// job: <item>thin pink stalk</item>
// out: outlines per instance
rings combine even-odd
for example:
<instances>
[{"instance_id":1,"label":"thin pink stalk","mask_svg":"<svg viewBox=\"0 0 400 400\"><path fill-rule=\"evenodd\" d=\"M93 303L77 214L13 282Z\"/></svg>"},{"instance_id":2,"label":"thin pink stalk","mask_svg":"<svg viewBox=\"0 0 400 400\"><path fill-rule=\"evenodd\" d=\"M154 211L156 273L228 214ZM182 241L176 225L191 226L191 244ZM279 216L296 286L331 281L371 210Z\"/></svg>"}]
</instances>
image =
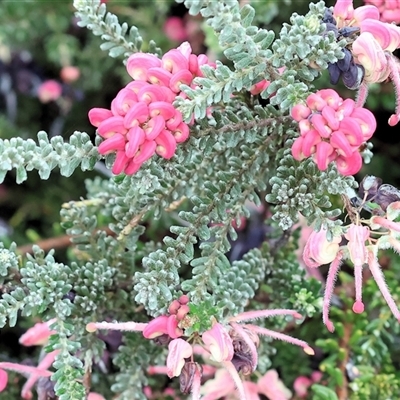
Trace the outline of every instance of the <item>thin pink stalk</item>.
<instances>
[{"instance_id":1,"label":"thin pink stalk","mask_svg":"<svg viewBox=\"0 0 400 400\"><path fill-rule=\"evenodd\" d=\"M305 352L310 355L313 355L314 353L313 349L309 346L307 342L297 339L285 334L254 325L245 325L245 327L246 327L257 334L268 336L273 338L276 339L290 343L297 346L302 347Z\"/></svg>"},{"instance_id":2,"label":"thin pink stalk","mask_svg":"<svg viewBox=\"0 0 400 400\"><path fill-rule=\"evenodd\" d=\"M192 400L199 400L200 398L201 377L201 375L198 364L197 366L196 364L196 370L194 374L192 386L191 390L192 394Z\"/></svg>"},{"instance_id":3,"label":"thin pink stalk","mask_svg":"<svg viewBox=\"0 0 400 400\"><path fill-rule=\"evenodd\" d=\"M377 216L372 217L372 223L382 226L381 227L400 232L400 224L393 221L391 221L383 217Z\"/></svg>"},{"instance_id":4,"label":"thin pink stalk","mask_svg":"<svg viewBox=\"0 0 400 400\"><path fill-rule=\"evenodd\" d=\"M339 252L336 257L331 264L329 268L328 275L326 280L324 296L323 303L323 322L327 327L330 332L334 332L334 327L333 323L329 319L329 312L330 304L333 293L335 283L338 272L339 271L342 259L342 254L343 253Z\"/></svg>"},{"instance_id":5,"label":"thin pink stalk","mask_svg":"<svg viewBox=\"0 0 400 400\"><path fill-rule=\"evenodd\" d=\"M363 107L364 103L365 104L368 94L368 89L369 91L368 85L367 83L363 81L360 86L357 93L356 98L355 107Z\"/></svg>"},{"instance_id":6,"label":"thin pink stalk","mask_svg":"<svg viewBox=\"0 0 400 400\"><path fill-rule=\"evenodd\" d=\"M52 372L45 370L41 370L36 367L28 366L16 363L8 362L0 362L0 369L2 369L14 371L23 374L23 375L28 374L28 375L37 373L41 377L48 377L52 375Z\"/></svg>"},{"instance_id":7,"label":"thin pink stalk","mask_svg":"<svg viewBox=\"0 0 400 400\"><path fill-rule=\"evenodd\" d=\"M390 77L393 83L395 91L396 104L395 113L389 119L389 125L394 126L399 122L400 118L400 79L399 68L395 59L392 54L385 54L388 62L388 66L390 71Z\"/></svg>"},{"instance_id":8,"label":"thin pink stalk","mask_svg":"<svg viewBox=\"0 0 400 400\"><path fill-rule=\"evenodd\" d=\"M234 382L238 391L239 397L240 400L246 400L246 395L244 389L243 383L235 367L231 361L223 361L222 364L229 373L231 375L232 379Z\"/></svg>"},{"instance_id":9,"label":"thin pink stalk","mask_svg":"<svg viewBox=\"0 0 400 400\"><path fill-rule=\"evenodd\" d=\"M353 311L356 313L362 313L364 310L364 305L362 301L362 272L363 266L361 262L357 262L359 263L354 264L355 287L355 296L356 300L353 306Z\"/></svg>"},{"instance_id":10,"label":"thin pink stalk","mask_svg":"<svg viewBox=\"0 0 400 400\"><path fill-rule=\"evenodd\" d=\"M236 323L233 322L230 324L234 329L242 338L250 349L251 353L252 370L254 371L256 369L258 362L258 356L257 349L254 342L243 328L242 326Z\"/></svg>"},{"instance_id":11,"label":"thin pink stalk","mask_svg":"<svg viewBox=\"0 0 400 400\"><path fill-rule=\"evenodd\" d=\"M369 268L379 288L389 307L396 319L400 322L400 312L389 291L379 264L377 258L371 250L369 253Z\"/></svg>"},{"instance_id":12,"label":"thin pink stalk","mask_svg":"<svg viewBox=\"0 0 400 400\"><path fill-rule=\"evenodd\" d=\"M125 322L121 323L115 322L117 323L101 322L92 322L87 324L86 328L89 332L93 332L100 329L108 330L127 331L143 331L147 325L147 323Z\"/></svg>"},{"instance_id":13,"label":"thin pink stalk","mask_svg":"<svg viewBox=\"0 0 400 400\"><path fill-rule=\"evenodd\" d=\"M38 372L40 371L47 370L50 368L54 361L55 357L59 354L60 350L56 350L49 353L45 355L45 356L40 362L37 367L39 371L32 373L24 385L21 392L21 397L24 399L32 399L32 389L41 376Z\"/></svg>"},{"instance_id":14,"label":"thin pink stalk","mask_svg":"<svg viewBox=\"0 0 400 400\"><path fill-rule=\"evenodd\" d=\"M284 315L290 315L298 319L303 317L295 310L281 309L276 309L274 310L263 310L249 311L240 313L235 316L229 318L228 321L231 322L240 322L253 320L263 318L268 318L273 316Z\"/></svg>"}]
</instances>

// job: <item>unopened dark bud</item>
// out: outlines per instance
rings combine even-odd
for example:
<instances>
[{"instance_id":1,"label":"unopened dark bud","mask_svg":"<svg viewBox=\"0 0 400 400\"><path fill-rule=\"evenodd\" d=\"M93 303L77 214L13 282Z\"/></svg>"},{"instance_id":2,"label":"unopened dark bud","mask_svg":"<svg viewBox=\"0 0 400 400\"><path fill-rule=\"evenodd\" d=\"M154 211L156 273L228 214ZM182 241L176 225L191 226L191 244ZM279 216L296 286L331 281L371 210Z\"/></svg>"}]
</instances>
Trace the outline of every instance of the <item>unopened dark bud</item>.
<instances>
[{"instance_id":1,"label":"unopened dark bud","mask_svg":"<svg viewBox=\"0 0 400 400\"><path fill-rule=\"evenodd\" d=\"M336 21L334 17L333 18L333 13L331 9L326 8L324 14L322 21L322 22L326 23L330 23L336 26Z\"/></svg>"},{"instance_id":2,"label":"unopened dark bud","mask_svg":"<svg viewBox=\"0 0 400 400\"><path fill-rule=\"evenodd\" d=\"M235 367L237 371L243 373L241 374L247 375L251 374L253 372L253 368L254 366L250 355L243 352L235 352L233 357L231 361L232 363Z\"/></svg>"},{"instance_id":3,"label":"unopened dark bud","mask_svg":"<svg viewBox=\"0 0 400 400\"><path fill-rule=\"evenodd\" d=\"M384 184L379 187L378 192L374 201L381 207L383 211L386 211L388 206L392 203L398 201L400 201L400 192L398 189L391 185L387 184Z\"/></svg>"},{"instance_id":4,"label":"unopened dark bud","mask_svg":"<svg viewBox=\"0 0 400 400\"><path fill-rule=\"evenodd\" d=\"M360 28L358 27L344 27L339 30L339 34L344 37L348 37L354 34L355 33L360 31Z\"/></svg>"},{"instance_id":5,"label":"unopened dark bud","mask_svg":"<svg viewBox=\"0 0 400 400\"><path fill-rule=\"evenodd\" d=\"M361 199L365 201L370 201L376 197L377 196L379 187L382 185L382 179L371 175L366 175L361 182L359 187L358 194Z\"/></svg>"},{"instance_id":6,"label":"unopened dark bud","mask_svg":"<svg viewBox=\"0 0 400 400\"><path fill-rule=\"evenodd\" d=\"M338 67L336 63L330 63L328 66L328 70L330 78L330 83L334 85L336 85L339 81L341 75L341 71Z\"/></svg>"},{"instance_id":7,"label":"unopened dark bud","mask_svg":"<svg viewBox=\"0 0 400 400\"><path fill-rule=\"evenodd\" d=\"M179 377L180 384L180 388L181 392L185 394L189 394L192 390L193 382L197 373L200 373L200 378L202 373L202 368L198 363L194 362L186 362L183 368Z\"/></svg>"},{"instance_id":8,"label":"unopened dark bud","mask_svg":"<svg viewBox=\"0 0 400 400\"><path fill-rule=\"evenodd\" d=\"M342 72L346 72L349 70L353 57L351 53L348 49L344 49L343 51L345 56L344 57L343 59L338 60L336 64L338 67Z\"/></svg>"},{"instance_id":9,"label":"unopened dark bud","mask_svg":"<svg viewBox=\"0 0 400 400\"><path fill-rule=\"evenodd\" d=\"M364 76L364 68L361 66L356 64L352 61L349 68L347 72L342 73L342 78L344 85L348 88L352 90L358 89L360 86Z\"/></svg>"},{"instance_id":10,"label":"unopened dark bud","mask_svg":"<svg viewBox=\"0 0 400 400\"><path fill-rule=\"evenodd\" d=\"M324 32L332 32L330 31L334 32L336 39L339 35L339 32L336 26L337 25L335 25L331 23L326 23L326 31Z\"/></svg>"}]
</instances>

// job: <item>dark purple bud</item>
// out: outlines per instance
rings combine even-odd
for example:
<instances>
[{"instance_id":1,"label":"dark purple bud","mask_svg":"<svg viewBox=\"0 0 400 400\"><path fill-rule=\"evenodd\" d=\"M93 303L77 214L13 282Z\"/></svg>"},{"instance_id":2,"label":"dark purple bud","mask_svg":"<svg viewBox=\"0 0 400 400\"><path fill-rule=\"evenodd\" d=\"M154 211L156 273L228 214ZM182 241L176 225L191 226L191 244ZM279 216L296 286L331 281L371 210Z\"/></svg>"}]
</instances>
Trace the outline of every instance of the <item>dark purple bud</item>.
<instances>
[{"instance_id":1,"label":"dark purple bud","mask_svg":"<svg viewBox=\"0 0 400 400\"><path fill-rule=\"evenodd\" d=\"M330 78L330 83L334 85L336 85L339 81L341 75L341 71L337 65L336 63L330 63L328 66L328 70Z\"/></svg>"},{"instance_id":2,"label":"dark purple bud","mask_svg":"<svg viewBox=\"0 0 400 400\"><path fill-rule=\"evenodd\" d=\"M353 57L351 53L348 49L344 49L343 51L345 56L344 57L343 59L338 60L336 64L337 64L338 68L343 72L347 72L349 70Z\"/></svg>"},{"instance_id":3,"label":"dark purple bud","mask_svg":"<svg viewBox=\"0 0 400 400\"><path fill-rule=\"evenodd\" d=\"M172 338L167 334L163 334L153 339L154 343L155 343L162 346L168 345L172 340Z\"/></svg>"},{"instance_id":4,"label":"dark purple bud","mask_svg":"<svg viewBox=\"0 0 400 400\"><path fill-rule=\"evenodd\" d=\"M243 373L241 374L247 375L251 374L253 371L253 365L252 360L250 355L243 352L235 352L233 357L231 361L233 365L234 365L237 371Z\"/></svg>"},{"instance_id":5,"label":"dark purple bud","mask_svg":"<svg viewBox=\"0 0 400 400\"><path fill-rule=\"evenodd\" d=\"M322 21L323 22L327 24L328 23L330 23L336 26L336 21L333 15L332 9L328 8L326 8L324 14Z\"/></svg>"},{"instance_id":6,"label":"dark purple bud","mask_svg":"<svg viewBox=\"0 0 400 400\"><path fill-rule=\"evenodd\" d=\"M181 373L179 377L180 387L181 392L185 394L189 394L190 393L192 388L195 375L197 371L199 371L201 377L202 371L202 366L195 362L186 362L182 369Z\"/></svg>"},{"instance_id":7,"label":"dark purple bud","mask_svg":"<svg viewBox=\"0 0 400 400\"><path fill-rule=\"evenodd\" d=\"M55 383L56 382L51 381L50 378L43 378L43 377L38 380L37 384L37 388L36 388L38 396L38 400L55 400L59 398L55 395L55 389L54 391Z\"/></svg>"},{"instance_id":8,"label":"dark purple bud","mask_svg":"<svg viewBox=\"0 0 400 400\"><path fill-rule=\"evenodd\" d=\"M334 32L336 38L337 38L339 34L336 25L335 25L331 23L326 23L326 31L324 32L330 32L330 31Z\"/></svg>"},{"instance_id":9,"label":"dark purple bud","mask_svg":"<svg viewBox=\"0 0 400 400\"><path fill-rule=\"evenodd\" d=\"M360 28L356 27L344 27L339 30L339 34L344 37L348 37L352 35L357 32L359 32Z\"/></svg>"},{"instance_id":10,"label":"dark purple bud","mask_svg":"<svg viewBox=\"0 0 400 400\"><path fill-rule=\"evenodd\" d=\"M342 73L342 78L344 85L348 88L352 90L358 89L363 79L364 75L364 68L361 66L352 62L351 62L350 66L347 72Z\"/></svg>"},{"instance_id":11,"label":"dark purple bud","mask_svg":"<svg viewBox=\"0 0 400 400\"><path fill-rule=\"evenodd\" d=\"M358 194L360 198L364 201L370 201L375 198L378 192L379 187L382 185L382 179L371 175L366 175L361 182L359 187Z\"/></svg>"},{"instance_id":12,"label":"dark purple bud","mask_svg":"<svg viewBox=\"0 0 400 400\"><path fill-rule=\"evenodd\" d=\"M391 185L388 184L384 184L379 187L378 192L374 200L374 202L378 204L383 209L381 210L386 211L388 206L392 203L398 201L400 201L400 192L398 189Z\"/></svg>"}]
</instances>

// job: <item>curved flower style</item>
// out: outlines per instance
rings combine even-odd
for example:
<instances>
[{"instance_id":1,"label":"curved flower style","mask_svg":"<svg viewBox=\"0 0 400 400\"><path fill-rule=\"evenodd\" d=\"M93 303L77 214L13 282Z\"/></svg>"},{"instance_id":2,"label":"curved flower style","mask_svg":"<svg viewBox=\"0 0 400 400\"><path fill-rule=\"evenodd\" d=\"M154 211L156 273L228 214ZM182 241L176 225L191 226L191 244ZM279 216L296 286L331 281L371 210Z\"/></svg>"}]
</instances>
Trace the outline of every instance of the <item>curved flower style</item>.
<instances>
[{"instance_id":1,"label":"curved flower style","mask_svg":"<svg viewBox=\"0 0 400 400\"><path fill-rule=\"evenodd\" d=\"M371 138L376 128L376 121L373 114L365 108L357 107L354 101L350 99L343 100L333 89L325 89L309 95L305 104L298 104L291 109L291 116L299 122L300 136L294 142L292 146L292 156L299 161L312 155L320 171L326 170L330 162L335 162L340 173L344 175L353 175L361 169L362 159L359 150L364 143Z\"/></svg>"},{"instance_id":2,"label":"curved flower style","mask_svg":"<svg viewBox=\"0 0 400 400\"><path fill-rule=\"evenodd\" d=\"M384 82L387 78L391 79L395 87L397 96L395 113L389 119L389 125L394 126L400 121L400 84L399 61L392 53L400 47L400 27L387 22L386 18L382 19L378 8L373 5L366 5L353 9L353 0L338 0L333 9L333 13L329 23L336 32L338 38L341 31L343 37L347 37L348 45L344 50L345 58L330 68L331 79L335 84L342 71L350 71L350 64L355 66L354 73L362 68L362 82L358 78L350 84L344 83L351 89L360 88L357 103L361 107L364 103L368 93L368 84ZM394 10L398 8L397 1L392 2L393 10L389 11L394 18L395 14ZM348 64L343 70L343 63ZM379 3L371 1L369 3Z\"/></svg>"},{"instance_id":3,"label":"curved flower style","mask_svg":"<svg viewBox=\"0 0 400 400\"><path fill-rule=\"evenodd\" d=\"M114 174L124 173L130 175L138 171L142 164L156 153L163 158L170 159L175 153L177 144L185 141L189 135L189 126L183 122L181 113L173 107L172 103L177 96L186 97L180 89L180 85L185 84L194 88L193 77L202 76L200 66L208 63L208 58L204 55L197 56L193 54L190 45L186 42L176 49L172 49L160 59L153 54L137 53L130 56L127 62L127 71L134 80L119 92L111 104L111 110L100 108L95 108L89 111L89 120L97 129L97 134L105 140L98 147L99 153L104 155L115 152L116 156L112 170Z\"/></svg>"},{"instance_id":4,"label":"curved flower style","mask_svg":"<svg viewBox=\"0 0 400 400\"><path fill-rule=\"evenodd\" d=\"M331 262L326 282L323 304L323 321L329 331L334 332L333 324L329 319L329 309L335 281L343 259L349 259L354 264L355 288L355 301L352 308L355 313L361 313L365 310L362 300L362 269L368 266L383 296L396 319L400 322L400 312L386 285L377 256L378 249L386 249L390 247L396 251L400 251L400 223L392 221L400 215L400 202L394 202L388 206L386 216L373 216L368 220L363 220L364 226L360 223L353 223L343 228L343 236L346 240L347 244L341 244L342 236L335 236L331 242L327 240L325 231L314 232L310 237L303 253L303 258L306 265L312 268ZM379 228L378 239L372 237Z\"/></svg>"},{"instance_id":5,"label":"curved flower style","mask_svg":"<svg viewBox=\"0 0 400 400\"><path fill-rule=\"evenodd\" d=\"M289 315L295 318L301 318L300 314L292 310L263 310L244 312L226 319L226 321L218 323L213 316L212 327L201 334L197 333L186 336L185 329L192 327L197 319L189 314L188 296L184 295L172 302L168 309L168 313L160 316L147 323L128 322L124 323L92 322L88 324L86 328L91 333L98 329L140 331L146 339L156 339L161 344L168 344L169 350L166 363L166 367L156 366L149 368L149 373L166 373L170 378L179 376L181 391L185 393L192 392L192 399L199 399L202 368L193 359L193 351L199 352L198 343L202 346L201 353L214 362L220 363L230 376L229 386L232 390L236 387L240 400L259 397L247 397L250 392L255 394L259 393L270 396L271 390L267 388L270 382L279 380L276 375L260 383L255 391L242 382L239 373L249 375L256 369L258 360L257 349L259 340L258 335L264 335L302 347L307 354L314 354L312 348L305 342L287 335L254 325L241 323L252 320L280 315ZM287 398L279 397L270 397L277 400ZM192 339L197 344L193 349ZM276 382L276 389L280 385ZM280 393L278 389L276 393Z\"/></svg>"}]
</instances>

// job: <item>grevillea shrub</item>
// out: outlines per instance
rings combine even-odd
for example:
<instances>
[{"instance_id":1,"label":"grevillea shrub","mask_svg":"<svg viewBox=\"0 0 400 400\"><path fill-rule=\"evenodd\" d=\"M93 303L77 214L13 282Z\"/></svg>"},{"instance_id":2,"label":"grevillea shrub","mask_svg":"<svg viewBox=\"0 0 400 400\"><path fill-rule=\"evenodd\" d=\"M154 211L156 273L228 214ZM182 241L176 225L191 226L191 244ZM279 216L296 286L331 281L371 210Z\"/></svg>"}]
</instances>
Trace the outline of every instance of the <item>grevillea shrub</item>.
<instances>
[{"instance_id":1,"label":"grevillea shrub","mask_svg":"<svg viewBox=\"0 0 400 400\"><path fill-rule=\"evenodd\" d=\"M394 144L400 116L398 51L400 44L397 1L375 1L356 8L351 0L339 0L333 5L296 2L181 0L174 6L168 2L75 0L66 7L33 0L37 17L18 25L25 11L17 1L0 5L0 51L0 91L5 111L0 123L0 195L23 205L12 218L1 212L5 226L0 245L0 397L6 399L160 399L379 400L400 398L399 352L400 196L391 172L379 166L368 167L379 128L392 132ZM34 209L30 195L9 194L12 179L40 197L37 213L47 214L53 195L68 180L58 223L52 218L44 236L39 228L11 229ZM34 140L27 131L54 115L48 132L40 131ZM382 98L390 111L383 123L374 105ZM36 170L43 181L49 179L49 192L41 192L31 170ZM15 242L23 236L31 240L29 247ZM55 74L43 67L48 61L57 67ZM58 172L69 180L54 179ZM121 24L116 14L130 21ZM397 154L395 145L386 156ZM18 339L8 347L8 337ZM65 133L72 126L82 130Z\"/></svg>"}]
</instances>

